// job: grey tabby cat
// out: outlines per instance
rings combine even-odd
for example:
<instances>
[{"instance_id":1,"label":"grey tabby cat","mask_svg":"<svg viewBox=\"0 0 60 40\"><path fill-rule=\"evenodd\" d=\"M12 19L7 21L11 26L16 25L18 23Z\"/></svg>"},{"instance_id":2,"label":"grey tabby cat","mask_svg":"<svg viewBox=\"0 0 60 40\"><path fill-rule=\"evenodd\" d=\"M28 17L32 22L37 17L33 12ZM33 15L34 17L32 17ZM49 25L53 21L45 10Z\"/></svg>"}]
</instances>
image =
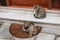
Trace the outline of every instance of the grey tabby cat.
<instances>
[{"instance_id":1,"label":"grey tabby cat","mask_svg":"<svg viewBox=\"0 0 60 40\"><path fill-rule=\"evenodd\" d=\"M46 17L46 12L44 8L38 5L34 5L33 7L35 11L35 15L34 13L35 18L37 18L41 19Z\"/></svg>"}]
</instances>

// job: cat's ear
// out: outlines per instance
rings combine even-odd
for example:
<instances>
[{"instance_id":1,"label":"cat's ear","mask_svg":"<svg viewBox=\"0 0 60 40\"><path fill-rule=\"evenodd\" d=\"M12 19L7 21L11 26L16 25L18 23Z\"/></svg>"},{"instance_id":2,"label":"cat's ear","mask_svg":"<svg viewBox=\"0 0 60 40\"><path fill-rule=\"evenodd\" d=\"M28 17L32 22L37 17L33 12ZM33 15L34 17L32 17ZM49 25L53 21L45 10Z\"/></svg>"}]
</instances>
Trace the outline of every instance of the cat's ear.
<instances>
[{"instance_id":1,"label":"cat's ear","mask_svg":"<svg viewBox=\"0 0 60 40\"><path fill-rule=\"evenodd\" d=\"M37 4L36 3L33 7L35 10L37 8Z\"/></svg>"}]
</instances>

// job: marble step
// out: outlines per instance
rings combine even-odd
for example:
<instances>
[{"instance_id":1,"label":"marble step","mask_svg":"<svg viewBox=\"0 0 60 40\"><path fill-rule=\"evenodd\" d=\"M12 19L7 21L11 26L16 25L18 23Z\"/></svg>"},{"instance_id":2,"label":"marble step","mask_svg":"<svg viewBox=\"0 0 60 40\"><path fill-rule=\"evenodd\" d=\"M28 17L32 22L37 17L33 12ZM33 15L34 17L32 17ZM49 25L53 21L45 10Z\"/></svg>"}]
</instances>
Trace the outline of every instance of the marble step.
<instances>
[{"instance_id":1,"label":"marble step","mask_svg":"<svg viewBox=\"0 0 60 40\"><path fill-rule=\"evenodd\" d=\"M60 29L49 28L45 27L47 28L42 28L42 29L41 33L42 32L53 34L60 35Z\"/></svg>"},{"instance_id":2,"label":"marble step","mask_svg":"<svg viewBox=\"0 0 60 40\"><path fill-rule=\"evenodd\" d=\"M45 33L41 33L37 36L32 38L23 39L17 38L14 39L18 40L55 40L55 35Z\"/></svg>"},{"instance_id":3,"label":"marble step","mask_svg":"<svg viewBox=\"0 0 60 40\"><path fill-rule=\"evenodd\" d=\"M51 34L44 33L40 33L37 38L36 40L54 40L55 39L55 35Z\"/></svg>"},{"instance_id":4,"label":"marble step","mask_svg":"<svg viewBox=\"0 0 60 40\"><path fill-rule=\"evenodd\" d=\"M60 40L60 37L57 37L56 40Z\"/></svg>"},{"instance_id":5,"label":"marble step","mask_svg":"<svg viewBox=\"0 0 60 40\"><path fill-rule=\"evenodd\" d=\"M27 39L29 38L25 39L17 38L13 37L17 40L54 40L55 39L55 35L46 33L39 33L38 35L33 38ZM1 30L0 28L0 36L10 38L8 37L12 37L11 36L9 32L9 28L10 24L9 25L5 24L5 26L4 24Z\"/></svg>"}]
</instances>

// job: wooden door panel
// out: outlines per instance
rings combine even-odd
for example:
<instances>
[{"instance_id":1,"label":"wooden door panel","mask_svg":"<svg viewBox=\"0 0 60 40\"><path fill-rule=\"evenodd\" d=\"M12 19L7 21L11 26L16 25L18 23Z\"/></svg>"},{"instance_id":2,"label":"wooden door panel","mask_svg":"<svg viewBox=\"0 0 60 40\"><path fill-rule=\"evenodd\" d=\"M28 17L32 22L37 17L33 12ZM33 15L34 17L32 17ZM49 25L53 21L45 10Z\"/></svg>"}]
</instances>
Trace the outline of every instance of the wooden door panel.
<instances>
[{"instance_id":1,"label":"wooden door panel","mask_svg":"<svg viewBox=\"0 0 60 40\"><path fill-rule=\"evenodd\" d=\"M10 0L10 5L14 5L23 6L32 6L36 4L43 5L41 6L46 6L47 8L48 4L48 0Z\"/></svg>"},{"instance_id":2,"label":"wooden door panel","mask_svg":"<svg viewBox=\"0 0 60 40\"><path fill-rule=\"evenodd\" d=\"M11 0L11 3L9 4L14 5L21 5L19 6L23 5L26 5L27 6L32 4L32 1L30 0Z\"/></svg>"},{"instance_id":3,"label":"wooden door panel","mask_svg":"<svg viewBox=\"0 0 60 40\"><path fill-rule=\"evenodd\" d=\"M44 7L48 8L49 6L49 2L51 1L47 0L11 0L7 1L7 3L10 7L10 5L15 6L28 6L26 7L31 6L32 6L36 4L38 4ZM58 4L57 1L56 1L53 6L54 8L58 8Z\"/></svg>"}]
</instances>

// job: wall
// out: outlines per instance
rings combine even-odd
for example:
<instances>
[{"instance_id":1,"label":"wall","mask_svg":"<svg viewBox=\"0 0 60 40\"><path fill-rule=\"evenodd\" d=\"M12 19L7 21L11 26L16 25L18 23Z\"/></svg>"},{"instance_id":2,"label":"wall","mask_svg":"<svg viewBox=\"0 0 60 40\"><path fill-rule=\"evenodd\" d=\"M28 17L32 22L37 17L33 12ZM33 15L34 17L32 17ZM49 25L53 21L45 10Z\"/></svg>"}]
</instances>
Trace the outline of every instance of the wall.
<instances>
[{"instance_id":1,"label":"wall","mask_svg":"<svg viewBox=\"0 0 60 40\"><path fill-rule=\"evenodd\" d=\"M48 7L48 0L10 0L10 5L14 5L21 6L32 6L36 4L43 5L41 6Z\"/></svg>"},{"instance_id":2,"label":"wall","mask_svg":"<svg viewBox=\"0 0 60 40\"><path fill-rule=\"evenodd\" d=\"M34 6L32 5L38 4L44 7L47 7L47 9L50 1L48 0L10 0L9 3L10 1L10 5L14 5L21 6ZM58 8L58 4L56 0L53 6L55 7L53 8Z\"/></svg>"},{"instance_id":3,"label":"wall","mask_svg":"<svg viewBox=\"0 0 60 40\"><path fill-rule=\"evenodd\" d=\"M48 6L49 4L49 0L6 0L7 5L10 6L30 6L30 7L36 4L38 4L46 8L50 7ZM56 0L53 6L54 8L58 8L58 2ZM0 3L0 5L1 5L1 4Z\"/></svg>"}]
</instances>

